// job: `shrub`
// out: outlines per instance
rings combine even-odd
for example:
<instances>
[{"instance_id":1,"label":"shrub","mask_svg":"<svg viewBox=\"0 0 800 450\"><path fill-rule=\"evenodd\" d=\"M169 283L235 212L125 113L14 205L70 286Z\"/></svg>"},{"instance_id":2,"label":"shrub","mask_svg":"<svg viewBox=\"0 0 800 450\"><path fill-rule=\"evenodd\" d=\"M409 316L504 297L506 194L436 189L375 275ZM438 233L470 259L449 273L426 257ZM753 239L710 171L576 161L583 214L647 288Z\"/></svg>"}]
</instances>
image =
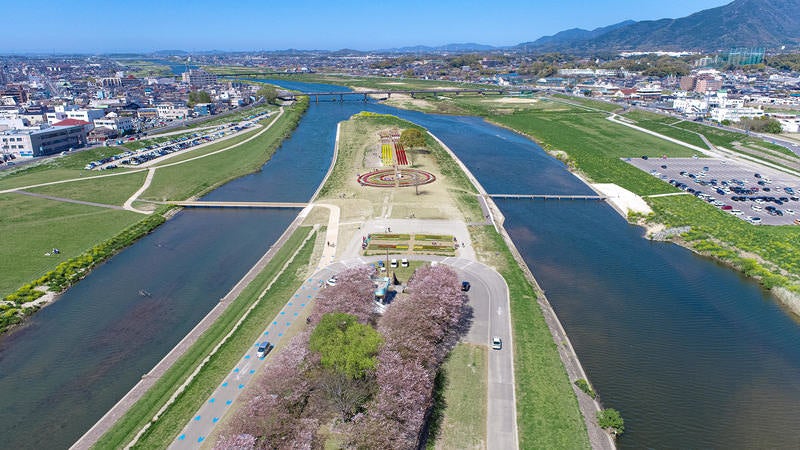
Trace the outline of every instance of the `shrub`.
<instances>
[{"instance_id":1,"label":"shrub","mask_svg":"<svg viewBox=\"0 0 800 450\"><path fill-rule=\"evenodd\" d=\"M610 429L613 434L618 436L624 433L624 421L618 411L612 408L608 408L597 412L598 425L602 428Z\"/></svg>"},{"instance_id":2,"label":"shrub","mask_svg":"<svg viewBox=\"0 0 800 450\"><path fill-rule=\"evenodd\" d=\"M596 394L591 387L588 382L584 379L577 379L574 383L579 389L588 395L592 398L596 398Z\"/></svg>"}]
</instances>

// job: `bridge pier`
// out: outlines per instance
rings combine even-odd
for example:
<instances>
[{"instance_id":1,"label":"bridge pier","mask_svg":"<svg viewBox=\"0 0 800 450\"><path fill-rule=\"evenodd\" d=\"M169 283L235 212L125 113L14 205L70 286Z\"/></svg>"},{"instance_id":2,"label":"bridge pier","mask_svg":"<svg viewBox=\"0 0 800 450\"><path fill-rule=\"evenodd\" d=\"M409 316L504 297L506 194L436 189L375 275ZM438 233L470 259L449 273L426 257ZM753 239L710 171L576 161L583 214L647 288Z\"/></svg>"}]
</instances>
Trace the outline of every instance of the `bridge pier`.
<instances>
[{"instance_id":1,"label":"bridge pier","mask_svg":"<svg viewBox=\"0 0 800 450\"><path fill-rule=\"evenodd\" d=\"M319 95L315 95L315 102L318 103L319 101Z\"/></svg>"},{"instance_id":2,"label":"bridge pier","mask_svg":"<svg viewBox=\"0 0 800 450\"><path fill-rule=\"evenodd\" d=\"M340 94L339 97L339 102L343 102L343 94Z\"/></svg>"}]
</instances>

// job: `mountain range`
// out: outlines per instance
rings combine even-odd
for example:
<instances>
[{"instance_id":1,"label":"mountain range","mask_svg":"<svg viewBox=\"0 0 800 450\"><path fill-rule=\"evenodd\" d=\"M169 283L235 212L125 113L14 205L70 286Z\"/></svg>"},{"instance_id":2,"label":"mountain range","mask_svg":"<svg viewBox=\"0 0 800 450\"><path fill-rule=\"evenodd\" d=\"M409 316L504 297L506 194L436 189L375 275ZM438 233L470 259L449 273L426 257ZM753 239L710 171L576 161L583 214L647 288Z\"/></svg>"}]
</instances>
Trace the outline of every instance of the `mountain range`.
<instances>
[{"instance_id":1,"label":"mountain range","mask_svg":"<svg viewBox=\"0 0 800 450\"><path fill-rule=\"evenodd\" d=\"M520 50L524 51L585 53L601 51L644 51L663 50L667 51L684 50L713 51L738 47L756 47L777 48L782 46L793 47L800 46L800 0L736 0L726 5L701 11L682 18L639 21L630 20L592 30L574 28L511 47L495 47L479 44L450 44L436 47L420 46L397 48L383 51L402 53L458 52L471 52L499 50Z\"/></svg>"},{"instance_id":2,"label":"mountain range","mask_svg":"<svg viewBox=\"0 0 800 450\"><path fill-rule=\"evenodd\" d=\"M627 50L634 51L657 50L715 50L736 47L766 47L797 46L800 42L800 0L737 0L727 5L698 12L682 18L633 22L629 21L590 31L577 29L567 31L516 46L523 49L541 51L568 51L573 52L607 50Z\"/></svg>"}]
</instances>

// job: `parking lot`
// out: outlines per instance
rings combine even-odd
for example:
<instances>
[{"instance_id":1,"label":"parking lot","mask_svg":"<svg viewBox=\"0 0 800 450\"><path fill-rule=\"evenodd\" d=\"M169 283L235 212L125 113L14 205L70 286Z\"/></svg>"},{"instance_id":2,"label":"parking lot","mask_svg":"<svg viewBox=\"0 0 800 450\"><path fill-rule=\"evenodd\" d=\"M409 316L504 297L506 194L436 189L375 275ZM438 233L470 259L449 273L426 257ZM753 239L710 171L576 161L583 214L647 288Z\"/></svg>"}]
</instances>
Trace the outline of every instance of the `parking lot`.
<instances>
[{"instance_id":1,"label":"parking lot","mask_svg":"<svg viewBox=\"0 0 800 450\"><path fill-rule=\"evenodd\" d=\"M630 158L625 161L672 185L740 218L753 224L776 225L785 225L800 224L800 178L769 168L755 168L727 159L705 158Z\"/></svg>"}]
</instances>

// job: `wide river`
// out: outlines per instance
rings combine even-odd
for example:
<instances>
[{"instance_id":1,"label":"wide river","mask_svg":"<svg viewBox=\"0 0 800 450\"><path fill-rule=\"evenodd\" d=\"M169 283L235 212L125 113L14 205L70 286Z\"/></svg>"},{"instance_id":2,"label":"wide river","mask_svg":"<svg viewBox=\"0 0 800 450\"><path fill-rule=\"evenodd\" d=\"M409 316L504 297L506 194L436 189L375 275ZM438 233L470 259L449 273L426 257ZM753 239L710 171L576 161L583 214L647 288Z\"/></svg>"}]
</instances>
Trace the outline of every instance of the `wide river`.
<instances>
[{"instance_id":1,"label":"wide river","mask_svg":"<svg viewBox=\"0 0 800 450\"><path fill-rule=\"evenodd\" d=\"M620 410L627 424L619 445L624 448L788 448L800 446L796 426L800 412L800 328L760 286L727 269L676 246L642 240L642 230L627 223L603 202L508 200L497 202L507 219L506 226L560 317L590 378L607 406ZM105 264L34 317L25 328L0 342L0 448L66 448L90 427L202 318L278 237L296 215L296 211L186 210ZM297 129L261 171L229 183L205 197L214 200L308 201L327 170L332 153L336 123L362 110L395 114L428 128L452 148L490 193L589 193L589 189L532 142L516 134L474 118L427 115L359 101L356 95L350 101L313 103ZM280 81L275 83L307 91L341 90L337 87ZM153 294L149 297L139 296L140 289Z\"/></svg>"}]
</instances>

